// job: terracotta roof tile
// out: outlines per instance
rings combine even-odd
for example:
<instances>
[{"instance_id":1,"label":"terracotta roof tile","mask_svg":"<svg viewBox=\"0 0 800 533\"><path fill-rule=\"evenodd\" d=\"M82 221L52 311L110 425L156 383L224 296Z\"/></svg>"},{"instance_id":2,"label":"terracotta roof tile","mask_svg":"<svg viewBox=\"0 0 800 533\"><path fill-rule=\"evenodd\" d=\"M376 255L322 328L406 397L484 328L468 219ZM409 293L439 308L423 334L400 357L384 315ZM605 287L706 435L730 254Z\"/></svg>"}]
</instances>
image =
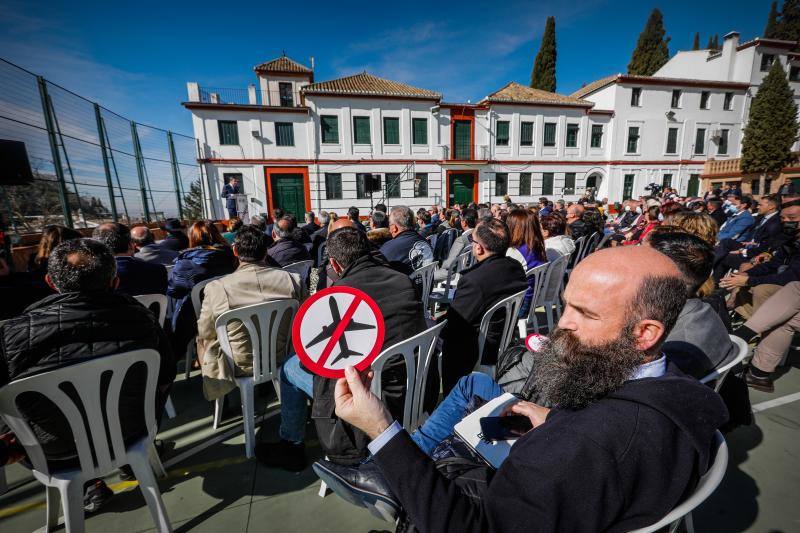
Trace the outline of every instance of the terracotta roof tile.
<instances>
[{"instance_id":1,"label":"terracotta roof tile","mask_svg":"<svg viewBox=\"0 0 800 533\"><path fill-rule=\"evenodd\" d=\"M574 92L569 96L576 98L582 98L589 94L614 82L619 75L620 74L614 74L597 80L588 84Z\"/></svg>"},{"instance_id":2,"label":"terracotta roof tile","mask_svg":"<svg viewBox=\"0 0 800 533\"><path fill-rule=\"evenodd\" d=\"M590 107L594 105L592 102L582 100L573 97L547 91L536 89L514 82L511 82L496 92L492 93L482 100L483 102L504 103L517 103L551 105L562 105L586 107Z\"/></svg>"},{"instance_id":3,"label":"terracotta roof tile","mask_svg":"<svg viewBox=\"0 0 800 533\"><path fill-rule=\"evenodd\" d=\"M384 96L440 100L442 95L436 92L411 86L403 83L385 79L364 72L359 74L311 84L302 89L303 94L328 94L370 96Z\"/></svg>"},{"instance_id":4,"label":"terracotta roof tile","mask_svg":"<svg viewBox=\"0 0 800 533\"><path fill-rule=\"evenodd\" d=\"M313 71L307 67L285 56L280 57L255 66L255 71L260 72L287 72L308 73L312 73Z\"/></svg>"}]
</instances>

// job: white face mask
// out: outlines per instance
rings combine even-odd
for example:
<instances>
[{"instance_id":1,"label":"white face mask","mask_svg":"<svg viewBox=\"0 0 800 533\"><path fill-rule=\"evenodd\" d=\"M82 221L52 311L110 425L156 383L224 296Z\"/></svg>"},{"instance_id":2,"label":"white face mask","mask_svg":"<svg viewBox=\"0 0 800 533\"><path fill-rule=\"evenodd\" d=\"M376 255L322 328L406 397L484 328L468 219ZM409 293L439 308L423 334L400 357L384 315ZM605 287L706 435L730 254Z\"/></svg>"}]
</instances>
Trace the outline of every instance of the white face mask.
<instances>
[{"instance_id":1,"label":"white face mask","mask_svg":"<svg viewBox=\"0 0 800 533\"><path fill-rule=\"evenodd\" d=\"M663 214L659 213L658 218L658 219L660 222L664 220Z\"/></svg>"},{"instance_id":2,"label":"white face mask","mask_svg":"<svg viewBox=\"0 0 800 533\"><path fill-rule=\"evenodd\" d=\"M642 208L639 206L637 206L636 209L636 213L638 214L642 214Z\"/></svg>"}]
</instances>

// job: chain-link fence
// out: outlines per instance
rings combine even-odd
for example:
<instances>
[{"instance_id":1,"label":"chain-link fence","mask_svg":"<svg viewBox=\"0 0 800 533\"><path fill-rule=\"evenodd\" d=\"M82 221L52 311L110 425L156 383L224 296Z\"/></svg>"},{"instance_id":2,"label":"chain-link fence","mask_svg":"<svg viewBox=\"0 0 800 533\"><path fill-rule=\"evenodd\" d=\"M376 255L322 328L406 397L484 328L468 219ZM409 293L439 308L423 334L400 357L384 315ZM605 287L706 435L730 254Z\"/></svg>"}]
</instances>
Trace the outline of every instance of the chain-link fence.
<instances>
[{"instance_id":1,"label":"chain-link fence","mask_svg":"<svg viewBox=\"0 0 800 533\"><path fill-rule=\"evenodd\" d=\"M195 219L203 216L202 168L197 163L198 145L194 138L132 121L5 60L0 59L0 139L24 142L34 177L33 184L1 187L0 210L8 225L21 233L39 232L46 224L61 224L76 228L91 227L106 221L117 220L125 223L158 221L167 218Z\"/></svg>"}]
</instances>

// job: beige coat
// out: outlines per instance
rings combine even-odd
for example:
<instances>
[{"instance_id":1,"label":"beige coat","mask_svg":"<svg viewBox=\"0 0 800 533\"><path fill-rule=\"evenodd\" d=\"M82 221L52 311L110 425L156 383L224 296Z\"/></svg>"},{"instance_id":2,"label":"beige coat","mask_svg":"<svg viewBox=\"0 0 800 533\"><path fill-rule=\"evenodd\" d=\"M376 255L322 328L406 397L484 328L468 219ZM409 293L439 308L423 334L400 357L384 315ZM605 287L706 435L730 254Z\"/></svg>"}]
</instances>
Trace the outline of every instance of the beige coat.
<instances>
[{"instance_id":1,"label":"beige coat","mask_svg":"<svg viewBox=\"0 0 800 533\"><path fill-rule=\"evenodd\" d=\"M236 271L206 285L198 325L197 347L203 376L203 389L206 399L212 401L230 392L235 386L234 376L252 375L252 356L251 343L246 329L242 323L237 321L230 324L228 330L235 368L231 369L219 344L214 326L218 317L229 310L277 299L294 299L301 301L304 296L299 276L277 268L269 267L263 264L242 263ZM278 363L281 364L291 324L287 317L278 333Z\"/></svg>"}]
</instances>

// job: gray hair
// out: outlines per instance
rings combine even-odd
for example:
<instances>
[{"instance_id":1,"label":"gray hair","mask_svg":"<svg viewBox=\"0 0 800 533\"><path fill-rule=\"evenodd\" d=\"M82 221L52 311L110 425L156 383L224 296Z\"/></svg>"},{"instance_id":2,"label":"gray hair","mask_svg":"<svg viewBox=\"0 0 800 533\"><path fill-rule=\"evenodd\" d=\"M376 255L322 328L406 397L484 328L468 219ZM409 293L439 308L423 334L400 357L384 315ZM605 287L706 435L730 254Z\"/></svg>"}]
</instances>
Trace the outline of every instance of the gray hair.
<instances>
[{"instance_id":1,"label":"gray hair","mask_svg":"<svg viewBox=\"0 0 800 533\"><path fill-rule=\"evenodd\" d=\"M320 211L318 217L322 226L324 226L328 224L330 218L328 212L324 211Z\"/></svg>"},{"instance_id":2,"label":"gray hair","mask_svg":"<svg viewBox=\"0 0 800 533\"><path fill-rule=\"evenodd\" d=\"M315 215L313 211L309 211L305 213L305 221L309 223L313 222L315 218Z\"/></svg>"},{"instance_id":3,"label":"gray hair","mask_svg":"<svg viewBox=\"0 0 800 533\"><path fill-rule=\"evenodd\" d=\"M259 215L252 215L250 218L250 224L257 227L263 231L266 228L265 219L263 216Z\"/></svg>"},{"instance_id":4,"label":"gray hair","mask_svg":"<svg viewBox=\"0 0 800 533\"><path fill-rule=\"evenodd\" d=\"M291 239L297 226L295 219L291 216L284 216L273 225L273 231L278 239Z\"/></svg>"},{"instance_id":5,"label":"gray hair","mask_svg":"<svg viewBox=\"0 0 800 533\"><path fill-rule=\"evenodd\" d=\"M493 216L490 208L482 208L478 210L478 219L481 219L489 217L490 218Z\"/></svg>"},{"instance_id":6,"label":"gray hair","mask_svg":"<svg viewBox=\"0 0 800 533\"><path fill-rule=\"evenodd\" d=\"M409 207L400 205L391 208L389 216L389 223L394 224L404 229L414 229L415 225L415 217L413 212Z\"/></svg>"}]
</instances>

